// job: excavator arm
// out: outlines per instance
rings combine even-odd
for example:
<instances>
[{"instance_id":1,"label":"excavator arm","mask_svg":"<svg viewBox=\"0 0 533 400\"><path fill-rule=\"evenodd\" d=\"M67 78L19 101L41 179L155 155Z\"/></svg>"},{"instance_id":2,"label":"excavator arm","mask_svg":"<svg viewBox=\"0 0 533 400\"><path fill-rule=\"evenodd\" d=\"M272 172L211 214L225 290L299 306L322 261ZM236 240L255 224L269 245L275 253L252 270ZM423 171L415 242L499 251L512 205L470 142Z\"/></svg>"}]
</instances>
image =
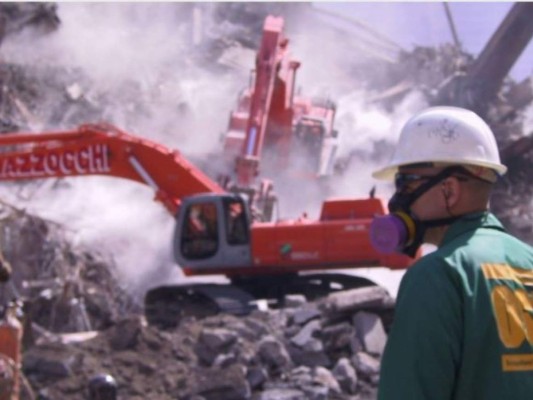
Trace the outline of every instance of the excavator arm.
<instances>
[{"instance_id":1,"label":"excavator arm","mask_svg":"<svg viewBox=\"0 0 533 400\"><path fill-rule=\"evenodd\" d=\"M253 196L258 193L257 203L261 204L260 209L265 211L263 220L270 221L269 204L272 200L267 193L273 185L263 177L266 175L283 175L300 180L315 179L333 174L333 162L338 145L337 133L334 129L335 105L327 99L309 99L295 93L296 73L301 63L291 58L289 51L289 41L284 34L284 18L268 15L265 20L262 37L256 57L253 78L249 87L240 94L236 109L230 113L229 125L224 140L224 149L225 159L228 164L234 163L234 177L224 176L225 187L238 192L249 192ZM255 189L255 183L261 171L261 188L267 187L266 191Z\"/></svg>"},{"instance_id":2,"label":"excavator arm","mask_svg":"<svg viewBox=\"0 0 533 400\"><path fill-rule=\"evenodd\" d=\"M0 135L0 181L35 179L95 175L119 177L148 185L155 191L155 199L161 202L172 215L176 215L182 198L199 193L225 193L222 188L183 157L179 152L142 138L133 136L107 124L95 125L81 125L77 130L36 134L32 133L17 133Z\"/></svg>"},{"instance_id":3,"label":"excavator arm","mask_svg":"<svg viewBox=\"0 0 533 400\"><path fill-rule=\"evenodd\" d=\"M277 150L285 153L283 159L288 160L288 146L283 144L290 140L293 116L292 99L296 69L300 66L298 62L290 60L288 54L288 40L283 35L283 21L281 17L268 16L265 20L261 44L256 60L256 70L255 83L251 98L249 115L246 127L246 134L242 149L236 160L237 184L241 186L250 186L258 173L259 163L265 141L282 143Z\"/></svg>"},{"instance_id":4,"label":"excavator arm","mask_svg":"<svg viewBox=\"0 0 533 400\"><path fill-rule=\"evenodd\" d=\"M284 34L284 21L282 17L267 16L264 23L262 36L255 62L254 78L248 88L239 95L237 106L230 114L229 125L224 138L224 157L227 164L234 165L234 173L219 177L224 187L233 192L248 194L256 211L256 220L271 221L277 199L274 193L272 181L264 178L265 172L269 175L278 175L282 174L290 179L315 179L332 174L335 156L338 145L338 136L333 126L336 109L334 103L326 99L312 100L295 94L296 73L301 63L291 58L287 39ZM256 180L261 172L259 185Z\"/></svg>"}]
</instances>

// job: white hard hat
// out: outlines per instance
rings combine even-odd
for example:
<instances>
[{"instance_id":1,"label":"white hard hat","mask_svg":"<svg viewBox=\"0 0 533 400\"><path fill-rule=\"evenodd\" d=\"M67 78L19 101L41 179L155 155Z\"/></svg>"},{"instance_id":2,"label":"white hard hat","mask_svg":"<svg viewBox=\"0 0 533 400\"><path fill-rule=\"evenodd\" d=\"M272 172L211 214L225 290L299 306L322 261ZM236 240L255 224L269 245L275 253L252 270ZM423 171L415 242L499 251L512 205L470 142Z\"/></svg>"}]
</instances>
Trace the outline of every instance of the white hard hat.
<instances>
[{"instance_id":1,"label":"white hard hat","mask_svg":"<svg viewBox=\"0 0 533 400\"><path fill-rule=\"evenodd\" d=\"M377 179L392 180L399 167L414 164L434 163L482 167L491 169L501 176L507 171L507 167L501 164L496 141L490 127L476 114L472 111L460 108L439 106L426 109L410 119L403 128L392 158L388 166L373 173L372 176Z\"/></svg>"}]
</instances>

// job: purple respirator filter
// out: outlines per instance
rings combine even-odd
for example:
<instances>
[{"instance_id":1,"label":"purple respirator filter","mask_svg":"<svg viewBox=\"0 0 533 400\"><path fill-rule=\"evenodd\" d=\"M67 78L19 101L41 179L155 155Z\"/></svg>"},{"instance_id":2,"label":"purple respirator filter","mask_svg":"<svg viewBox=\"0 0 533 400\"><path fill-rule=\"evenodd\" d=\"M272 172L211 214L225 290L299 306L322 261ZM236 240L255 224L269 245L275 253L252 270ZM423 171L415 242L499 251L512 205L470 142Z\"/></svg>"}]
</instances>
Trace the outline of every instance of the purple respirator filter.
<instances>
[{"instance_id":1,"label":"purple respirator filter","mask_svg":"<svg viewBox=\"0 0 533 400\"><path fill-rule=\"evenodd\" d=\"M406 242L408 238L407 228L401 218L393 214L390 214L382 216L375 216L370 226L370 239L373 247L380 253L389 254L395 252L399 252L399 250Z\"/></svg>"}]
</instances>

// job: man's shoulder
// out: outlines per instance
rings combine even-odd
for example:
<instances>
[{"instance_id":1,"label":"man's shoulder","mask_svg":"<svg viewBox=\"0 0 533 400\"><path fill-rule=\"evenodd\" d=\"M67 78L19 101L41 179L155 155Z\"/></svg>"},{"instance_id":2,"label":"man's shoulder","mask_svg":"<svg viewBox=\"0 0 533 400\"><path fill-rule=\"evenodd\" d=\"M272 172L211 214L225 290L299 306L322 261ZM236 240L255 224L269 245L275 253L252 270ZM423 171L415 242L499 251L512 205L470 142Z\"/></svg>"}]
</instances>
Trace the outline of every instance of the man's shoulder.
<instances>
[{"instance_id":1,"label":"man's shoulder","mask_svg":"<svg viewBox=\"0 0 533 400\"><path fill-rule=\"evenodd\" d=\"M431 279L431 277L450 273L449 272L450 263L442 253L438 249L425 255L414 263L406 272L405 277L411 280L422 280Z\"/></svg>"},{"instance_id":2,"label":"man's shoulder","mask_svg":"<svg viewBox=\"0 0 533 400\"><path fill-rule=\"evenodd\" d=\"M533 257L533 247L514 236L503 230L483 226L474 231L465 233L454 238L446 243L436 251L437 255L442 258L448 263L454 265L457 263L479 262L485 259L496 262L496 258L504 258L508 255L512 254Z\"/></svg>"},{"instance_id":3,"label":"man's shoulder","mask_svg":"<svg viewBox=\"0 0 533 400\"><path fill-rule=\"evenodd\" d=\"M440 281L450 280L455 281L463 274L462 270L468 267L476 258L477 248L470 243L456 244L452 243L448 243L425 255L412 265L405 274L410 278L419 281L430 280L434 279Z\"/></svg>"},{"instance_id":4,"label":"man's shoulder","mask_svg":"<svg viewBox=\"0 0 533 400\"><path fill-rule=\"evenodd\" d=\"M420 259L407 270L402 280L398 294L398 300L401 299L403 304L410 304L422 301L437 302L443 299L450 299L449 293L456 293L461 287L461 272L451 264L437 250L426 255Z\"/></svg>"}]
</instances>

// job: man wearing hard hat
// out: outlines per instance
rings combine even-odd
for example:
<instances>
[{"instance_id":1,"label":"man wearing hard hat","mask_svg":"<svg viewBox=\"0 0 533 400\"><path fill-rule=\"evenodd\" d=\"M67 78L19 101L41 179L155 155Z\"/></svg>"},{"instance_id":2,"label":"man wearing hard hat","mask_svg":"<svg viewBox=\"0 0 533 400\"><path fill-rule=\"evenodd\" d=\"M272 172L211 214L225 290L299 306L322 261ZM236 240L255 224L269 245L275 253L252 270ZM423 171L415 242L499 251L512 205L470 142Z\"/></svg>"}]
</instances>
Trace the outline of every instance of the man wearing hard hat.
<instances>
[{"instance_id":1,"label":"man wearing hard hat","mask_svg":"<svg viewBox=\"0 0 533 400\"><path fill-rule=\"evenodd\" d=\"M477 115L469 110L452 107L434 107L425 110L410 119L403 128L390 165L372 174L379 179L394 180L396 190L389 203L389 215L375 218L371 226L371 236L374 247L383 252L400 252L413 256L423 242L437 245L437 250L422 257L404 275L399 289L394 320L382 360L378 399L383 400L394 399L463 400L524 399L533 397L533 248L507 233L499 221L488 209L491 189L507 168L501 164L494 135L488 125Z\"/></svg>"}]
</instances>

